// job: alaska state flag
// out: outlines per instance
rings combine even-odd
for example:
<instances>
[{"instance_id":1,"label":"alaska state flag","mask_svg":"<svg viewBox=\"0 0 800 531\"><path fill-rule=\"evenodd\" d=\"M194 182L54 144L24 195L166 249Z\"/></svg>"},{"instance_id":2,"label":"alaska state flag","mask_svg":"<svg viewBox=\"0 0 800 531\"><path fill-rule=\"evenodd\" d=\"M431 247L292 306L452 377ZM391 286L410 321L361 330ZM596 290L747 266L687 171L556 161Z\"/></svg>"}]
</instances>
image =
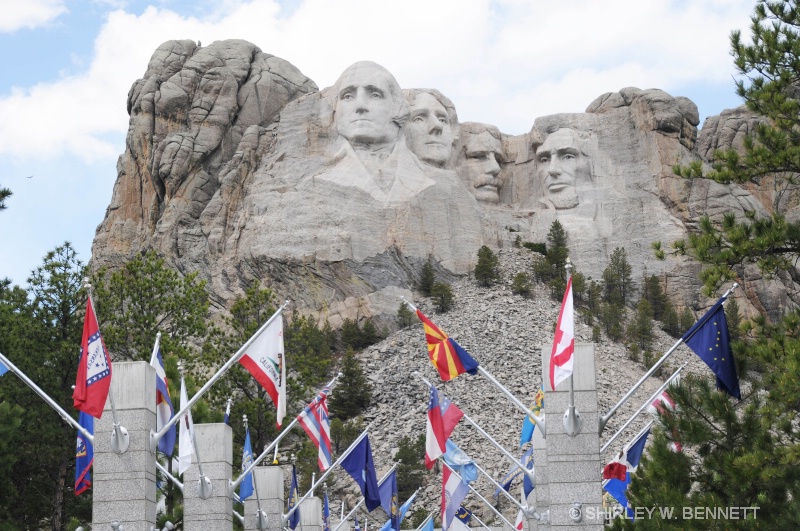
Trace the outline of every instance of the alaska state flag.
<instances>
[{"instance_id":1,"label":"alaska state flag","mask_svg":"<svg viewBox=\"0 0 800 531\"><path fill-rule=\"evenodd\" d=\"M448 381L465 372L475 375L480 364L472 358L467 351L454 340L450 338L427 318L421 311L417 310L417 315L424 325L429 356L443 381Z\"/></svg>"},{"instance_id":2,"label":"alaska state flag","mask_svg":"<svg viewBox=\"0 0 800 531\"><path fill-rule=\"evenodd\" d=\"M156 431L159 432L172 418L174 414L174 409L172 404L168 386L168 382L161 353L160 348L156 348L156 352L151 361L156 373L156 399L157 427ZM158 450L171 457L173 453L176 439L177 430L174 423L170 428L158 442Z\"/></svg>"},{"instance_id":3,"label":"alaska state flag","mask_svg":"<svg viewBox=\"0 0 800 531\"><path fill-rule=\"evenodd\" d=\"M112 376L111 360L100 333L91 298L89 296L87 303L75 389L73 390L74 407L96 418L101 418L108 395Z\"/></svg>"},{"instance_id":4,"label":"alaska state flag","mask_svg":"<svg viewBox=\"0 0 800 531\"><path fill-rule=\"evenodd\" d=\"M730 346L729 332L723 306L726 297L722 297L714 306L683 335L682 340L710 367L717 377L717 388L740 400L741 398L738 378L732 352Z\"/></svg>"},{"instance_id":5,"label":"alaska state flag","mask_svg":"<svg viewBox=\"0 0 800 531\"><path fill-rule=\"evenodd\" d=\"M381 498L368 435L366 435L352 450L346 458L341 463L342 468L348 472L358 485L365 500L365 505L368 511L370 512L381 505Z\"/></svg>"},{"instance_id":6,"label":"alaska state flag","mask_svg":"<svg viewBox=\"0 0 800 531\"><path fill-rule=\"evenodd\" d=\"M75 495L80 494L91 486L91 469L93 462L93 444L78 430L76 452L75 481ZM94 417L82 411L79 414L79 424L91 434L94 435Z\"/></svg>"}]
</instances>

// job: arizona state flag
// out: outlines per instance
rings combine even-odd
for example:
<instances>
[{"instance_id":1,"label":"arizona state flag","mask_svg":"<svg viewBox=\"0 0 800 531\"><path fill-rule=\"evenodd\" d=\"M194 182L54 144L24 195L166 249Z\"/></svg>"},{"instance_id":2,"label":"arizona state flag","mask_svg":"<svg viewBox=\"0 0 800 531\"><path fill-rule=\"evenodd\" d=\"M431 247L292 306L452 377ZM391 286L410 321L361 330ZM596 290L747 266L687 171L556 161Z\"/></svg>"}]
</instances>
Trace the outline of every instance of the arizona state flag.
<instances>
[{"instance_id":1,"label":"arizona state flag","mask_svg":"<svg viewBox=\"0 0 800 531\"><path fill-rule=\"evenodd\" d=\"M427 318L420 310L415 311L424 325L429 356L443 381L448 381L465 372L475 375L480 364L472 358L467 351L454 340L450 338Z\"/></svg>"}]
</instances>

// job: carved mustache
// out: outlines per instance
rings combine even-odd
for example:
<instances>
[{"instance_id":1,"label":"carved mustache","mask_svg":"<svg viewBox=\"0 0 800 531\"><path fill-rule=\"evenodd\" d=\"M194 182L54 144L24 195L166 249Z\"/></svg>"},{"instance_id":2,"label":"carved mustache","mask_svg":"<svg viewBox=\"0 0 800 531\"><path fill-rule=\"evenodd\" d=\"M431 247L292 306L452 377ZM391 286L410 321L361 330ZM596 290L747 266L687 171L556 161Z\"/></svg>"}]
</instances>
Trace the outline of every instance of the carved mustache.
<instances>
[{"instance_id":1,"label":"carved mustache","mask_svg":"<svg viewBox=\"0 0 800 531\"><path fill-rule=\"evenodd\" d=\"M486 176L485 175L480 177L475 180L473 184L474 188L479 188L486 185L491 186L496 188L500 188L502 184L501 178Z\"/></svg>"}]
</instances>

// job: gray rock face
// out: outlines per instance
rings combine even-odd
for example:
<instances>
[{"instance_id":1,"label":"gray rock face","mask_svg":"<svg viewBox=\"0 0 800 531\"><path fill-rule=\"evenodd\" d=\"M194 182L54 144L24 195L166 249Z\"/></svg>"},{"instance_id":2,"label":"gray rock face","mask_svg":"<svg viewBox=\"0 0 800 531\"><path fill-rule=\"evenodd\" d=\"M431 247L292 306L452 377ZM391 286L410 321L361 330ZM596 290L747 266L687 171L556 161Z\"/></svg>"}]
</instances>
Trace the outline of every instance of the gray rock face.
<instances>
[{"instance_id":1,"label":"gray rock face","mask_svg":"<svg viewBox=\"0 0 800 531\"><path fill-rule=\"evenodd\" d=\"M637 278L643 269L663 277L667 290L681 304L700 307L695 267L679 257L656 262L650 249L653 241L668 243L684 236L702 213L764 211L763 198L737 186L679 179L672 174L672 165L687 164L717 147L732 145L751 121L721 117L697 140L698 111L692 101L654 89L627 88L598 97L583 114L560 114L536 119L528 135L509 136L489 124L459 123L454 104L435 89L403 89L391 73L375 63L359 62L346 69L335 85L318 92L316 85L288 62L264 53L246 41L230 40L201 48L191 41L170 41L157 48L143 77L132 85L127 103L131 118L125 153L120 158L113 198L93 244L93 265L118 266L144 248L155 248L183 271L197 271L207 280L217 307L228 306L254 278L295 302L295 308L337 325L343 318L393 317L402 295L410 296L422 264L431 258L444 276L464 275L474 267L479 246L508 249L518 235L525 241L543 242L553 220L559 219L568 233L573 262L586 274L598 279L615 247L625 247ZM761 283L765 294L781 289Z\"/></svg>"}]
</instances>

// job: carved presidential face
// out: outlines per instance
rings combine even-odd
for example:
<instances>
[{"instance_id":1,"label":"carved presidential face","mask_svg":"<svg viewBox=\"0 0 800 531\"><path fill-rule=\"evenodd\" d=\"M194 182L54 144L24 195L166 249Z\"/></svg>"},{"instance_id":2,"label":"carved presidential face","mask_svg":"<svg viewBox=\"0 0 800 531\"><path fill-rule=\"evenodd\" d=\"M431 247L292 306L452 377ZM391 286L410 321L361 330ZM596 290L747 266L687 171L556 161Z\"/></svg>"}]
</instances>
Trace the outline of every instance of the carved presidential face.
<instances>
[{"instance_id":1,"label":"carved presidential face","mask_svg":"<svg viewBox=\"0 0 800 531\"><path fill-rule=\"evenodd\" d=\"M536 151L536 174L544 188L543 202L550 202L557 209L566 209L573 208L578 205L579 199L577 189L579 182L587 182L591 180L588 158L581 150L577 131L567 128L562 128L550 134L543 143Z\"/></svg>"},{"instance_id":2,"label":"carved presidential face","mask_svg":"<svg viewBox=\"0 0 800 531\"><path fill-rule=\"evenodd\" d=\"M464 165L469 188L476 198L480 201L492 203L499 203L498 193L503 184L499 177L500 169L500 162L503 158L503 149L500 141L487 131L476 134L464 134L463 138L465 158Z\"/></svg>"},{"instance_id":3,"label":"carved presidential face","mask_svg":"<svg viewBox=\"0 0 800 531\"><path fill-rule=\"evenodd\" d=\"M425 163L438 167L444 167L451 155L454 137L451 123L446 109L439 100L430 93L422 92L417 95L410 109L409 119L405 127L405 134L408 147Z\"/></svg>"},{"instance_id":4,"label":"carved presidential face","mask_svg":"<svg viewBox=\"0 0 800 531\"><path fill-rule=\"evenodd\" d=\"M336 85L335 123L338 132L352 144L374 145L391 144L398 139L400 128L394 120L400 96L400 89L390 72L373 63L363 62L352 66L343 73Z\"/></svg>"}]
</instances>

